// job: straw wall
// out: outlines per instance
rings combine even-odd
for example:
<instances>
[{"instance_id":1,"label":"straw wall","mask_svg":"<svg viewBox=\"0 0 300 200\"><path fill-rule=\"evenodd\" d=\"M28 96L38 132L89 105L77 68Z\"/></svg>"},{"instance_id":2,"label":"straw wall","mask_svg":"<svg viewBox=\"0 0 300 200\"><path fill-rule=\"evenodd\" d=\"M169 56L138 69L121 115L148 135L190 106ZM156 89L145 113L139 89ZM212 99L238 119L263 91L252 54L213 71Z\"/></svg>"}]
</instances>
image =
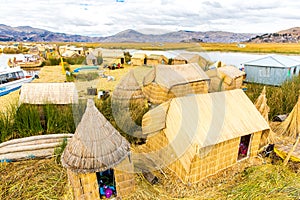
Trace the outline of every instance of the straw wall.
<instances>
[{"instance_id":1,"label":"straw wall","mask_svg":"<svg viewBox=\"0 0 300 200\"><path fill-rule=\"evenodd\" d=\"M228 77L226 77L223 83L223 86L224 90L228 90L239 89L242 87L243 81L243 76L239 77L238 77L234 79L232 79L229 81L230 78Z\"/></svg>"},{"instance_id":2,"label":"straw wall","mask_svg":"<svg viewBox=\"0 0 300 200\"><path fill-rule=\"evenodd\" d=\"M174 59L172 63L174 65L178 65L185 64L188 62L184 60L180 60Z\"/></svg>"},{"instance_id":3,"label":"straw wall","mask_svg":"<svg viewBox=\"0 0 300 200\"><path fill-rule=\"evenodd\" d=\"M155 66L159 64L161 64L159 60L155 59L147 59L147 65L150 66Z\"/></svg>"},{"instance_id":4,"label":"straw wall","mask_svg":"<svg viewBox=\"0 0 300 200\"><path fill-rule=\"evenodd\" d=\"M254 133L252 136L251 140L250 153L250 157L253 157L257 155L258 153L258 149L259 151L260 144L262 133L262 131L261 131ZM268 131L270 130L266 130L264 131Z\"/></svg>"},{"instance_id":5,"label":"straw wall","mask_svg":"<svg viewBox=\"0 0 300 200\"><path fill-rule=\"evenodd\" d=\"M208 93L208 82L206 81L198 81L200 82L195 82L184 84L173 86L170 90L155 83L152 83L143 87L143 91L145 96L146 96L149 101L155 104L160 104L172 98L177 97L185 96L188 94L197 94Z\"/></svg>"},{"instance_id":6,"label":"straw wall","mask_svg":"<svg viewBox=\"0 0 300 200\"><path fill-rule=\"evenodd\" d=\"M99 189L97 180L96 173L81 174L75 173L68 169L67 172L70 183L73 191L73 195L75 200L91 200L100 199Z\"/></svg>"},{"instance_id":7,"label":"straw wall","mask_svg":"<svg viewBox=\"0 0 300 200\"><path fill-rule=\"evenodd\" d=\"M127 157L114 169L114 173L116 185L117 194L119 197L123 197L128 195L134 192L135 188L135 179L133 171L134 171L133 167L133 163L129 161L129 158Z\"/></svg>"},{"instance_id":8,"label":"straw wall","mask_svg":"<svg viewBox=\"0 0 300 200\"><path fill-rule=\"evenodd\" d=\"M214 174L221 170L225 169L237 163L239 145L240 141L240 137L239 137L215 145L206 147L199 150L198 154L191 160L191 166L189 171L185 170L180 160L178 159L170 164L168 167L171 170L181 179L183 183L195 183L206 177ZM163 131L159 132L149 137L146 144L149 149L153 151L161 149L169 144L169 143ZM250 149L250 157L256 156L259 148L259 145L262 131L252 134ZM167 151L159 151L158 156L162 159L166 160L170 159L171 154Z\"/></svg>"},{"instance_id":9,"label":"straw wall","mask_svg":"<svg viewBox=\"0 0 300 200\"><path fill-rule=\"evenodd\" d=\"M138 58L131 58L131 65L138 66L143 66L144 64L144 59Z\"/></svg>"}]
</instances>

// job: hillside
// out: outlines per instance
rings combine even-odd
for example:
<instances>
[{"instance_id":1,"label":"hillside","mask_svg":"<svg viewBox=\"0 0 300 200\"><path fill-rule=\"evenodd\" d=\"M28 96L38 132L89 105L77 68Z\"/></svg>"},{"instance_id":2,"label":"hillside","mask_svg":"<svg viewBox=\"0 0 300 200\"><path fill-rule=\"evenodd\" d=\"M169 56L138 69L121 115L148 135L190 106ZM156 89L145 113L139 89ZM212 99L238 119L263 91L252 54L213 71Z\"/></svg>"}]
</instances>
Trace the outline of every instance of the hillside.
<instances>
[{"instance_id":1,"label":"hillside","mask_svg":"<svg viewBox=\"0 0 300 200\"><path fill-rule=\"evenodd\" d=\"M25 26L13 27L1 24L0 25L0 41L8 41L41 42L106 42L112 42L116 43L125 42L156 42L160 43L165 42L171 42L175 43L182 42L217 42L226 43L239 42L248 40L256 35L251 33L237 33L218 31L210 31L206 32L190 31L181 30L179 31L162 34L144 34L130 29L123 31L111 36L103 37L93 37L77 35L73 35L62 33L57 33L46 30Z\"/></svg>"},{"instance_id":2,"label":"hillside","mask_svg":"<svg viewBox=\"0 0 300 200\"><path fill-rule=\"evenodd\" d=\"M274 33L267 33L262 35L258 35L255 37L251 38L248 42L257 43L298 43L300 40L300 27L296 27L292 28L284 30Z\"/></svg>"}]
</instances>

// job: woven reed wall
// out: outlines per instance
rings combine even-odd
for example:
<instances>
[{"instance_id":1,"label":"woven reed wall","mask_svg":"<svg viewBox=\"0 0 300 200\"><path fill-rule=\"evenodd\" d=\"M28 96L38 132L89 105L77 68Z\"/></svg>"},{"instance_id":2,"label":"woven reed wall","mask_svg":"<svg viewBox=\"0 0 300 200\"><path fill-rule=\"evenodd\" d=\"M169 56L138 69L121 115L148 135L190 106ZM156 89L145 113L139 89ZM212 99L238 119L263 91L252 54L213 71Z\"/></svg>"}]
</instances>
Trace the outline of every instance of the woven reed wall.
<instances>
[{"instance_id":1,"label":"woven reed wall","mask_svg":"<svg viewBox=\"0 0 300 200\"><path fill-rule=\"evenodd\" d=\"M243 76L240 77L236 77L238 78L232 79L231 83L230 81L226 81L226 80L224 81L222 87L223 85L224 90L228 90L239 89L242 87L243 81Z\"/></svg>"},{"instance_id":2,"label":"woven reed wall","mask_svg":"<svg viewBox=\"0 0 300 200\"><path fill-rule=\"evenodd\" d=\"M158 66L156 65L161 64L160 61L161 60L153 59L147 59L147 65L150 66Z\"/></svg>"},{"instance_id":3,"label":"woven reed wall","mask_svg":"<svg viewBox=\"0 0 300 200\"><path fill-rule=\"evenodd\" d=\"M208 93L208 82L206 81L200 81L198 82L194 82L181 85L177 85L171 88L171 90L170 90L155 83L152 83L148 85L143 87L143 91L145 96L146 96L149 101L155 104L160 104L167 101L172 98L178 97L185 96L188 94L197 94Z\"/></svg>"},{"instance_id":4,"label":"woven reed wall","mask_svg":"<svg viewBox=\"0 0 300 200\"><path fill-rule=\"evenodd\" d=\"M184 60L178 60L174 59L172 63L173 65L177 65L186 64L186 61Z\"/></svg>"},{"instance_id":5,"label":"woven reed wall","mask_svg":"<svg viewBox=\"0 0 300 200\"><path fill-rule=\"evenodd\" d=\"M131 65L138 66L143 66L144 64L144 59L138 58L131 58Z\"/></svg>"},{"instance_id":6,"label":"woven reed wall","mask_svg":"<svg viewBox=\"0 0 300 200\"><path fill-rule=\"evenodd\" d=\"M120 197L124 197L128 195L133 193L135 189L135 179L133 171L134 171L133 167L133 163L129 161L129 159L127 156L114 170L115 181L116 183L117 195Z\"/></svg>"},{"instance_id":7,"label":"woven reed wall","mask_svg":"<svg viewBox=\"0 0 300 200\"><path fill-rule=\"evenodd\" d=\"M260 145L262 133L262 131L261 131L254 133L252 136L251 140L250 153L250 157L254 157L255 156L259 153L258 152Z\"/></svg>"},{"instance_id":8,"label":"woven reed wall","mask_svg":"<svg viewBox=\"0 0 300 200\"><path fill-rule=\"evenodd\" d=\"M237 163L239 145L240 141L240 137L239 137L218 144L200 149L199 154L197 154L191 162L191 166L190 171L186 171L183 166L179 159L170 164L168 167L171 170L180 178L183 183L195 183L206 177L214 174L221 170L225 169ZM157 150L161 149L169 144L169 142L165 136L164 132L160 130L160 132L148 137L146 145L151 150ZM258 152L262 131L252 134L250 149L250 157L256 156ZM161 159L166 160L170 159L170 152L165 151L161 151L157 154Z\"/></svg>"},{"instance_id":9,"label":"woven reed wall","mask_svg":"<svg viewBox=\"0 0 300 200\"><path fill-rule=\"evenodd\" d=\"M68 176L73 192L73 196L75 200L91 200L100 199L99 189L97 180L96 173L80 174L75 173L68 169L67 172Z\"/></svg>"}]
</instances>

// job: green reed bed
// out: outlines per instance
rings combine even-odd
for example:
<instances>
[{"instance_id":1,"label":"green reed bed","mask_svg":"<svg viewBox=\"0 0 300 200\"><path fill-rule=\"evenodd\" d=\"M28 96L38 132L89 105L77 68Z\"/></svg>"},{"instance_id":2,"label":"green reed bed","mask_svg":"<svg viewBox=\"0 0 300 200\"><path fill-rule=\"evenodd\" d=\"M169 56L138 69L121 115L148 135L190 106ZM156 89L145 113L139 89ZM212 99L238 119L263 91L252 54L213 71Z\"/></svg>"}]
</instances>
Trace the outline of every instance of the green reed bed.
<instances>
[{"instance_id":1,"label":"green reed bed","mask_svg":"<svg viewBox=\"0 0 300 200\"><path fill-rule=\"evenodd\" d=\"M290 113L297 101L300 91L300 77L298 76L289 81L286 81L282 86L278 87L270 86L266 86L266 93L268 100L268 104L270 108L270 111L269 116L271 120L275 115L281 114L285 114ZM247 83L247 89L246 93L253 103L256 100L262 91L264 85L260 84L251 84Z\"/></svg>"}]
</instances>

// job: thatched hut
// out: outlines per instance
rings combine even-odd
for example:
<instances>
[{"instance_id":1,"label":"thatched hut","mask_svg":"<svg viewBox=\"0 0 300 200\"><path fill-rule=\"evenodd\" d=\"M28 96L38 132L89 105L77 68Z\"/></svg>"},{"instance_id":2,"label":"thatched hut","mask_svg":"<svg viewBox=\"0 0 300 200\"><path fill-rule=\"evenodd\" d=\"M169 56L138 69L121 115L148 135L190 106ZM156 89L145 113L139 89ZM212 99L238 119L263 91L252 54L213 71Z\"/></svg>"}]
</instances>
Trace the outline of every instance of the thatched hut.
<instances>
[{"instance_id":1,"label":"thatched hut","mask_svg":"<svg viewBox=\"0 0 300 200\"><path fill-rule=\"evenodd\" d=\"M262 132L269 131L269 125L257 110L250 100L242 90L232 90L223 92L203 94L176 98L160 105L146 113L143 118L143 134L148 134L146 146L153 155L153 159L159 167L167 167L173 171L184 183L195 183L206 177L216 173L237 163L257 155Z\"/></svg>"},{"instance_id":2,"label":"thatched hut","mask_svg":"<svg viewBox=\"0 0 300 200\"><path fill-rule=\"evenodd\" d=\"M128 74L122 78L122 79L116 87L112 95L111 103L112 105L112 111L116 122L119 128L120 128L128 134L133 135L140 138L142 132L141 127L136 125L137 123L140 124L143 115L148 109L148 105L147 100L143 93L141 88L136 79L133 70L130 70Z\"/></svg>"},{"instance_id":3,"label":"thatched hut","mask_svg":"<svg viewBox=\"0 0 300 200\"><path fill-rule=\"evenodd\" d=\"M52 104L61 105L74 104L78 103L78 95L76 87L74 83L26 83L28 84L23 84L21 88L19 102L21 104L36 104L34 105Z\"/></svg>"},{"instance_id":4,"label":"thatched hut","mask_svg":"<svg viewBox=\"0 0 300 200\"><path fill-rule=\"evenodd\" d=\"M141 66L146 65L147 57L147 55L142 53L135 53L131 58L131 65L136 66Z\"/></svg>"},{"instance_id":5,"label":"thatched hut","mask_svg":"<svg viewBox=\"0 0 300 200\"><path fill-rule=\"evenodd\" d=\"M145 95L149 101L155 104L159 104L164 102L172 98L177 97L184 96L190 94L208 93L209 84L209 78L197 63L192 64L176 65L158 65L145 76L143 80L143 91Z\"/></svg>"},{"instance_id":6,"label":"thatched hut","mask_svg":"<svg viewBox=\"0 0 300 200\"><path fill-rule=\"evenodd\" d=\"M200 59L200 55L191 53L181 53L173 58L173 63L171 64L177 65L191 63L198 63L199 59Z\"/></svg>"},{"instance_id":7,"label":"thatched hut","mask_svg":"<svg viewBox=\"0 0 300 200\"><path fill-rule=\"evenodd\" d=\"M133 166L129 159L130 149L130 145L126 139L120 135L120 134L105 118L98 110L95 106L93 101L89 98L86 110L77 128L73 137L66 147L61 158L62 164L67 170L69 179L73 190L74 198L77 199L100 199L100 193L104 183L106 186L115 187L117 196L122 197L131 193L135 189L134 181ZM113 176L107 176L107 174L113 174Z\"/></svg>"},{"instance_id":8,"label":"thatched hut","mask_svg":"<svg viewBox=\"0 0 300 200\"><path fill-rule=\"evenodd\" d=\"M86 57L86 64L89 65L93 65L91 66L96 65L98 64L97 59L97 58L93 53L89 53Z\"/></svg>"},{"instance_id":9,"label":"thatched hut","mask_svg":"<svg viewBox=\"0 0 300 200\"><path fill-rule=\"evenodd\" d=\"M160 55L152 54L148 56L147 55L146 61L146 65L149 66L165 65L168 64L168 58L163 55Z\"/></svg>"},{"instance_id":10,"label":"thatched hut","mask_svg":"<svg viewBox=\"0 0 300 200\"><path fill-rule=\"evenodd\" d=\"M145 95L144 97L142 90L135 77L134 72L133 70L130 70L128 74L121 79L121 80L113 92L113 99L120 101L126 101L142 99L143 100L145 99Z\"/></svg>"},{"instance_id":11,"label":"thatched hut","mask_svg":"<svg viewBox=\"0 0 300 200\"><path fill-rule=\"evenodd\" d=\"M220 91L236 89L241 89L242 87L243 81L245 77L245 72L244 72L233 66L224 66L222 67L216 68L206 71L206 74L210 77L211 81L210 88L210 92Z\"/></svg>"},{"instance_id":12,"label":"thatched hut","mask_svg":"<svg viewBox=\"0 0 300 200\"><path fill-rule=\"evenodd\" d=\"M103 59L103 63L109 65L116 63L115 64L121 63L119 64L123 64L125 63L125 59L124 52L121 50L117 50L113 49L115 50L107 49L102 49L100 54L101 55Z\"/></svg>"}]
</instances>

